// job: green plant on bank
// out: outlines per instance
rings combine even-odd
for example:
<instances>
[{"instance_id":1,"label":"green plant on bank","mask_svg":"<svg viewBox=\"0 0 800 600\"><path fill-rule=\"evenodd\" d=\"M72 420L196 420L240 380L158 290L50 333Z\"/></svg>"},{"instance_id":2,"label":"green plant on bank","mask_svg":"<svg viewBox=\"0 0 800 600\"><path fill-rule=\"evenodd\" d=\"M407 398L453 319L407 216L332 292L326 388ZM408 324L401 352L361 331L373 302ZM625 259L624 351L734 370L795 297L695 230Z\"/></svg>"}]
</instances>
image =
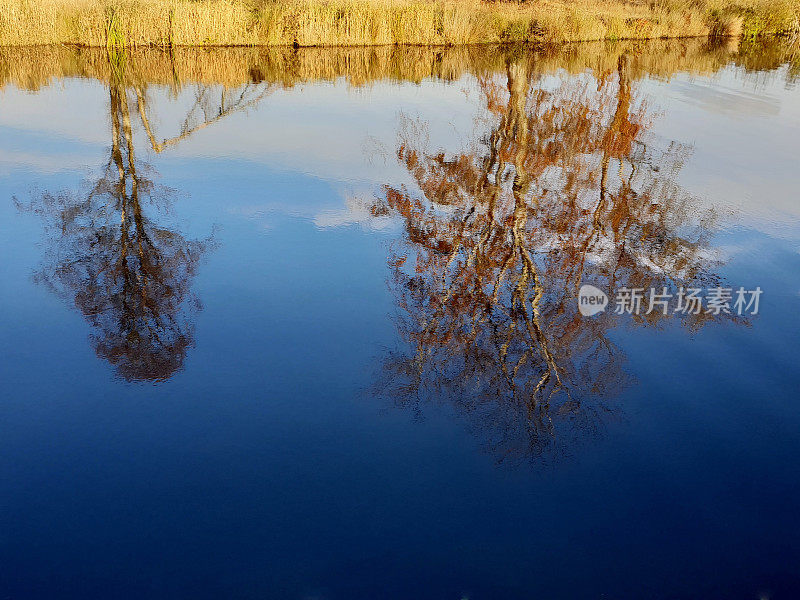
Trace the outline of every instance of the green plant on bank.
<instances>
[{"instance_id":1,"label":"green plant on bank","mask_svg":"<svg viewBox=\"0 0 800 600\"><path fill-rule=\"evenodd\" d=\"M743 37L751 39L764 35L775 35L796 36L800 27L798 20L800 13L792 2L784 0L776 0L767 6L763 5L746 8L743 12Z\"/></svg>"},{"instance_id":2,"label":"green plant on bank","mask_svg":"<svg viewBox=\"0 0 800 600\"><path fill-rule=\"evenodd\" d=\"M796 38L800 32L800 5L792 0L739 0L730 4L710 3L707 8L707 18L711 36L722 37L741 37L745 39L753 39L764 36L783 36L791 39Z\"/></svg>"},{"instance_id":3,"label":"green plant on bank","mask_svg":"<svg viewBox=\"0 0 800 600\"><path fill-rule=\"evenodd\" d=\"M127 54L124 37L121 33L114 18L113 8L109 13L107 32L106 52L110 69L111 80L115 82L119 82L124 80Z\"/></svg>"},{"instance_id":4,"label":"green plant on bank","mask_svg":"<svg viewBox=\"0 0 800 600\"><path fill-rule=\"evenodd\" d=\"M125 36L120 24L119 18L114 7L112 6L107 9L106 26L106 46L110 51L120 48L124 49L125 45Z\"/></svg>"}]
</instances>

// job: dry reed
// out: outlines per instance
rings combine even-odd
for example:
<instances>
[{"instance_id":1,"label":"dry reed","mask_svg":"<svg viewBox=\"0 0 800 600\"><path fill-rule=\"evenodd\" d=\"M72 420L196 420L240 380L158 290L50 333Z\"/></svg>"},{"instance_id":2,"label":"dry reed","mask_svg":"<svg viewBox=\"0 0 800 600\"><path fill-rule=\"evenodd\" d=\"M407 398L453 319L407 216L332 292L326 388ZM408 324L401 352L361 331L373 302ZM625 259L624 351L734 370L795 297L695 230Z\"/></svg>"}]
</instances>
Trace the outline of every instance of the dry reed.
<instances>
[{"instance_id":1,"label":"dry reed","mask_svg":"<svg viewBox=\"0 0 800 600\"><path fill-rule=\"evenodd\" d=\"M0 45L57 44L100 46L296 45L301 46L414 44L436 45L521 42L542 44L595 40L644 39L737 34L739 26L746 37L796 32L800 9L800 0L585 0L536 0L529 2L485 2L477 0L0 0Z\"/></svg>"}]
</instances>

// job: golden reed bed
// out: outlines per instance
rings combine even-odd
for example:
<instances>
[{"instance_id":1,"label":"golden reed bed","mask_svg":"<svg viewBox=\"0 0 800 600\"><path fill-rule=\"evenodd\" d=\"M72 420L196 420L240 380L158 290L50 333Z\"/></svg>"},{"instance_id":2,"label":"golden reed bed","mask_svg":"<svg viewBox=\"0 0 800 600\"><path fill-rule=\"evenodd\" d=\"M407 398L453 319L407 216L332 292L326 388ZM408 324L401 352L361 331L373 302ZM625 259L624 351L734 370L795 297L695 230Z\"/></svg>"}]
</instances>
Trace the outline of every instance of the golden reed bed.
<instances>
[{"instance_id":1,"label":"golden reed bed","mask_svg":"<svg viewBox=\"0 0 800 600\"><path fill-rule=\"evenodd\" d=\"M88 46L199 46L293 45L297 46L340 45L436 45L522 42L543 44L576 41L667 38L699 36L754 36L773 34L796 36L800 28L800 0L530 0L526 2L485 2L478 0L117 0L0 0L0 45L69 44Z\"/></svg>"}]
</instances>

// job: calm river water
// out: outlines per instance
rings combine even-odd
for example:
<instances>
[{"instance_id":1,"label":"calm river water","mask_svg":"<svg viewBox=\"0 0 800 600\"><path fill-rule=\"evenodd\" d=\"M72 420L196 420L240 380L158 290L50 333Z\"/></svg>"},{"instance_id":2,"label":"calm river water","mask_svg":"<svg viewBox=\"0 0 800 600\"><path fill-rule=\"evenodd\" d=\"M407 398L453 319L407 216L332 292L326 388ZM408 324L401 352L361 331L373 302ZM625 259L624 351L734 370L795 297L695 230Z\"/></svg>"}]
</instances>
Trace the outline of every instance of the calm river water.
<instances>
[{"instance_id":1,"label":"calm river water","mask_svg":"<svg viewBox=\"0 0 800 600\"><path fill-rule=\"evenodd\" d=\"M0 54L0 598L556 599L800 598L800 371L797 352L800 314L800 58L783 44L672 42L574 45L547 54L516 48L238 49L111 52L68 48L5 48Z\"/></svg>"}]
</instances>

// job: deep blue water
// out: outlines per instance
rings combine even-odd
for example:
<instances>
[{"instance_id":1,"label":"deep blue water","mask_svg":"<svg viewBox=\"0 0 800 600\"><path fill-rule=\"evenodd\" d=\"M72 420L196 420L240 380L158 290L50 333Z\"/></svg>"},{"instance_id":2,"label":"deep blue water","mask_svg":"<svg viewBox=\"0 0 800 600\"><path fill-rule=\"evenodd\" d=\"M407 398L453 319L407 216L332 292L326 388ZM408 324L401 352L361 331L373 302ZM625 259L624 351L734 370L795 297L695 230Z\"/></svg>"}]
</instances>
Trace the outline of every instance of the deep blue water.
<instances>
[{"instance_id":1,"label":"deep blue water","mask_svg":"<svg viewBox=\"0 0 800 600\"><path fill-rule=\"evenodd\" d=\"M135 85L69 76L30 90L10 80L0 97L0 598L615 598L794 598L800 596L800 376L796 347L800 324L800 172L800 95L785 64L747 71L734 51L711 73L680 62L669 75L612 69L604 85L595 71L526 70L527 138L513 121L517 59L510 58L487 75L466 70L453 81L377 81L354 87L344 78L285 87L155 153L137 116ZM758 314L741 320L724 315L691 329L680 315L652 323L613 313L580 318L570 286L569 234L585 240L587 228L561 212L575 198L595 206L603 155L611 160L608 206L627 207L601 214L603 235L591 239L584 279L610 291L632 281L680 286L689 280L763 290ZM468 276L481 272L490 286L512 246L514 190L532 207L521 230L543 286L541 330L562 382L532 391L547 368L542 342L528 334L511 285L490 310L475 284L452 275L450 295L431 292L459 235L466 248L491 230L480 268L465 254L456 259ZM146 88L152 124L177 133L194 98L223 88L184 80L179 91L157 80ZM486 192L464 163L485 167L492 130L506 146L499 193L506 213L488 226ZM523 325L509 352L533 349L507 387L498 373L499 332L512 321ZM425 123L427 145L416 164L402 154L415 123ZM553 104L563 122L588 106L597 122L544 129ZM579 333L598 322L599 351L549 310L561 302ZM415 167L444 187L461 185L457 201L414 179ZM646 188L659 177L680 188L689 209L673 214L673 187ZM653 210L636 213L631 230L614 229L646 193ZM650 173L626 192L618 163ZM688 148L680 172L664 156L672 141ZM409 217L391 190L404 193L427 211ZM501 109L488 113L486 76L497 85ZM113 121L125 101L133 124L130 135ZM687 275L667 265L682 251L695 272ZM646 103L648 131L630 128ZM517 182L523 148L530 187ZM670 218L637 230L662 209ZM129 221L131 243L115 238ZM628 116L622 126L613 125L622 105ZM114 131L124 138L115 163ZM569 174L584 187L571 196ZM625 84L632 88L630 107L622 102ZM522 258L506 277L522 273ZM397 254L409 260L395 272ZM148 221L133 221L140 207Z\"/></svg>"}]
</instances>

